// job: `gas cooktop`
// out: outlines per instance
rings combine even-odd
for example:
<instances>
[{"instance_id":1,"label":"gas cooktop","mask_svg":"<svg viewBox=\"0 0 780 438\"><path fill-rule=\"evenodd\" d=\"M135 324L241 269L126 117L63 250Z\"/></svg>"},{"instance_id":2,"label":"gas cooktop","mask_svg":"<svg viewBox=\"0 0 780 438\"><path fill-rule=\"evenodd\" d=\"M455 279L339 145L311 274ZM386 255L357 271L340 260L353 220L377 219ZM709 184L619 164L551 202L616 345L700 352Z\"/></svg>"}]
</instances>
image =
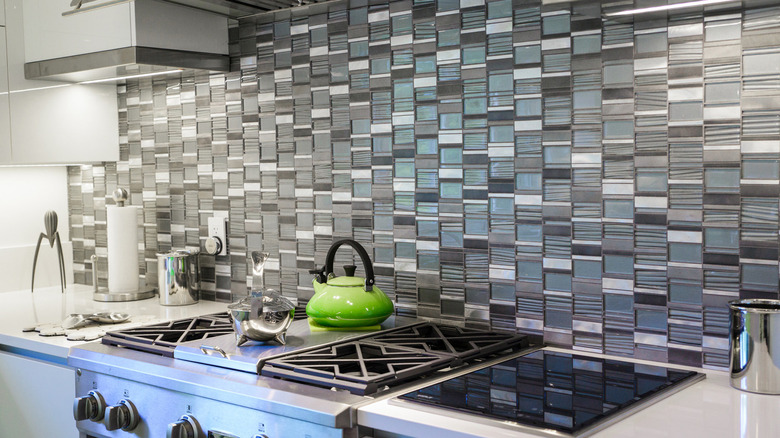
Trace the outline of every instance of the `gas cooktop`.
<instances>
[{"instance_id":1,"label":"gas cooktop","mask_svg":"<svg viewBox=\"0 0 780 438\"><path fill-rule=\"evenodd\" d=\"M450 411L478 416L480 420L493 419L496 426L546 432L552 434L581 436L595 432L657 400L704 378L701 373L635 363L540 350L484 368L402 395L398 399L435 409L438 413Z\"/></svg>"},{"instance_id":2,"label":"gas cooktop","mask_svg":"<svg viewBox=\"0 0 780 438\"><path fill-rule=\"evenodd\" d=\"M542 351L524 335L486 331L396 317L385 320L380 331L319 331L305 320L294 320L287 332L287 344L257 343L238 347L227 314L215 314L111 333L100 342L73 347L67 364L82 371L76 378L78 411L74 410L79 430L86 435L109 438L117 427L143 438L180 435L183 430L199 430L203 436L287 436L290 430L324 438L363 436L355 412L385 397L419 411L434 411L521 431L559 436L589 434L704 376L696 373L611 360ZM117 421L100 422L102 415Z\"/></svg>"},{"instance_id":3,"label":"gas cooktop","mask_svg":"<svg viewBox=\"0 0 780 438\"><path fill-rule=\"evenodd\" d=\"M509 354L531 348L528 337L520 335L391 318L382 325L383 330L364 332L334 331L314 332L306 320L295 320L287 332L287 341L284 346L274 342L256 343L238 347L227 313L202 316L109 333L103 339L101 343L250 373L344 391L359 395L370 395L410 381L474 363L502 354Z\"/></svg>"}]
</instances>

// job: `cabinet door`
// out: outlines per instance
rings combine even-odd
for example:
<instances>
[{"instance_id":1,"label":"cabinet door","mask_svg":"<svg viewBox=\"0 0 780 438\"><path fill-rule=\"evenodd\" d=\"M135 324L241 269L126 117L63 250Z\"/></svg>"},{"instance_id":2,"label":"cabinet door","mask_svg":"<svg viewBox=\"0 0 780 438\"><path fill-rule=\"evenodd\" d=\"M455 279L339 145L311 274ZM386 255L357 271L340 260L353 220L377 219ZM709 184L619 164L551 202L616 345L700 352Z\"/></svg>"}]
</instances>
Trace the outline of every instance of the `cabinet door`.
<instances>
[{"instance_id":1,"label":"cabinet door","mask_svg":"<svg viewBox=\"0 0 780 438\"><path fill-rule=\"evenodd\" d=\"M4 0L0 0L0 26L4 26L5 24L5 7Z\"/></svg>"},{"instance_id":2,"label":"cabinet door","mask_svg":"<svg viewBox=\"0 0 780 438\"><path fill-rule=\"evenodd\" d=\"M37 61L94 52L104 51L133 45L133 37L130 26L132 19L131 13L133 6L133 2L121 3L104 1L84 4L85 10L105 2L111 5L62 17L62 13L72 10L69 1L35 0L24 0L23 13L25 52L25 62ZM8 0L15 3L20 0Z\"/></svg>"},{"instance_id":3,"label":"cabinet door","mask_svg":"<svg viewBox=\"0 0 780 438\"><path fill-rule=\"evenodd\" d=\"M71 368L0 351L0 398L3 402L0 411L0 437L43 437L78 438L79 434L72 413L73 401L75 397L75 371Z\"/></svg>"},{"instance_id":4,"label":"cabinet door","mask_svg":"<svg viewBox=\"0 0 780 438\"><path fill-rule=\"evenodd\" d=\"M12 92L10 96L11 122L11 141L14 164L74 164L98 161L118 161L119 142L118 135L118 116L116 90L116 85L85 85L69 84L65 86L47 89L38 89L21 92Z\"/></svg>"},{"instance_id":5,"label":"cabinet door","mask_svg":"<svg viewBox=\"0 0 780 438\"><path fill-rule=\"evenodd\" d=\"M10 128L10 124L8 84L6 57L6 36L5 27L0 26L0 163L7 163L11 160ZM0 6L2 6L2 0L0 0ZM4 10L2 7L0 11Z\"/></svg>"},{"instance_id":6,"label":"cabinet door","mask_svg":"<svg viewBox=\"0 0 780 438\"><path fill-rule=\"evenodd\" d=\"M10 108L10 125L11 161L0 152L0 164L71 164L119 160L119 149L117 96L115 84L100 84L82 85L52 81L26 80L24 76L24 61L25 45L23 23L23 9L27 4L21 0L5 0L6 7L7 71L9 93L5 107Z\"/></svg>"}]
</instances>

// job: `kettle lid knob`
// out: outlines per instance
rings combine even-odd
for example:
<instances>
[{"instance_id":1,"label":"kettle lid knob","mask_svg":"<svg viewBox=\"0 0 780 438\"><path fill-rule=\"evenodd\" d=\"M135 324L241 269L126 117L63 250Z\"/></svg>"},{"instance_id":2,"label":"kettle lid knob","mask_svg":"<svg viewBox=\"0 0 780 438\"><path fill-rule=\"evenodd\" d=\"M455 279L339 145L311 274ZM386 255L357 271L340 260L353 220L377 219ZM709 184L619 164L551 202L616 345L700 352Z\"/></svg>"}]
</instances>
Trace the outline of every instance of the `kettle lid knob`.
<instances>
[{"instance_id":1,"label":"kettle lid knob","mask_svg":"<svg viewBox=\"0 0 780 438\"><path fill-rule=\"evenodd\" d=\"M345 275L349 277L354 277L355 272L356 270L356 266L354 265L344 265L343 268L345 272Z\"/></svg>"}]
</instances>

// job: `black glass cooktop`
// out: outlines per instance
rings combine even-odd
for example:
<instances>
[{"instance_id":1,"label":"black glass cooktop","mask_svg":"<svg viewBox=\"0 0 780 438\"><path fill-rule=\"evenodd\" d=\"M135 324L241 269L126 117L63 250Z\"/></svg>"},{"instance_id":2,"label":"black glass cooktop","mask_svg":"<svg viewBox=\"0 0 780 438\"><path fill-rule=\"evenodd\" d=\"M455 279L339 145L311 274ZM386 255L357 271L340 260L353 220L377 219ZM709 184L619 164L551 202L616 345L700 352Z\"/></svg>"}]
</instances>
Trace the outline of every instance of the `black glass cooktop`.
<instances>
[{"instance_id":1,"label":"black glass cooktop","mask_svg":"<svg viewBox=\"0 0 780 438\"><path fill-rule=\"evenodd\" d=\"M576 435L595 429L615 416L651 399L660 400L655 395L671 390L672 386L704 378L703 374L694 372L541 350L482 369L400 396L401 399L515 423Z\"/></svg>"}]
</instances>

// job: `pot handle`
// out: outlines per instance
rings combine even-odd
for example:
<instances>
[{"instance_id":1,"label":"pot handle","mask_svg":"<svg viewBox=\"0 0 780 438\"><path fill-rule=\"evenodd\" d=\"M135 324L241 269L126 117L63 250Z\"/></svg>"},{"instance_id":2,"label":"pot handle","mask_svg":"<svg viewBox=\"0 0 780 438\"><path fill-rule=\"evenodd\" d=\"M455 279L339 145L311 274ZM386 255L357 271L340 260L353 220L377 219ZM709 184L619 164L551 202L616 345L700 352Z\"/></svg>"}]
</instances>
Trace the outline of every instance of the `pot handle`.
<instances>
[{"instance_id":1,"label":"pot handle","mask_svg":"<svg viewBox=\"0 0 780 438\"><path fill-rule=\"evenodd\" d=\"M349 239L346 239L335 242L329 249L326 259L326 263L322 270L317 272L316 281L319 283L326 283L329 275L334 273L334 269L335 255L338 248L345 244L352 247L360 257L366 272L366 276L364 288L365 291L372 291L375 283L375 278L372 263L366 250L356 241Z\"/></svg>"}]
</instances>

